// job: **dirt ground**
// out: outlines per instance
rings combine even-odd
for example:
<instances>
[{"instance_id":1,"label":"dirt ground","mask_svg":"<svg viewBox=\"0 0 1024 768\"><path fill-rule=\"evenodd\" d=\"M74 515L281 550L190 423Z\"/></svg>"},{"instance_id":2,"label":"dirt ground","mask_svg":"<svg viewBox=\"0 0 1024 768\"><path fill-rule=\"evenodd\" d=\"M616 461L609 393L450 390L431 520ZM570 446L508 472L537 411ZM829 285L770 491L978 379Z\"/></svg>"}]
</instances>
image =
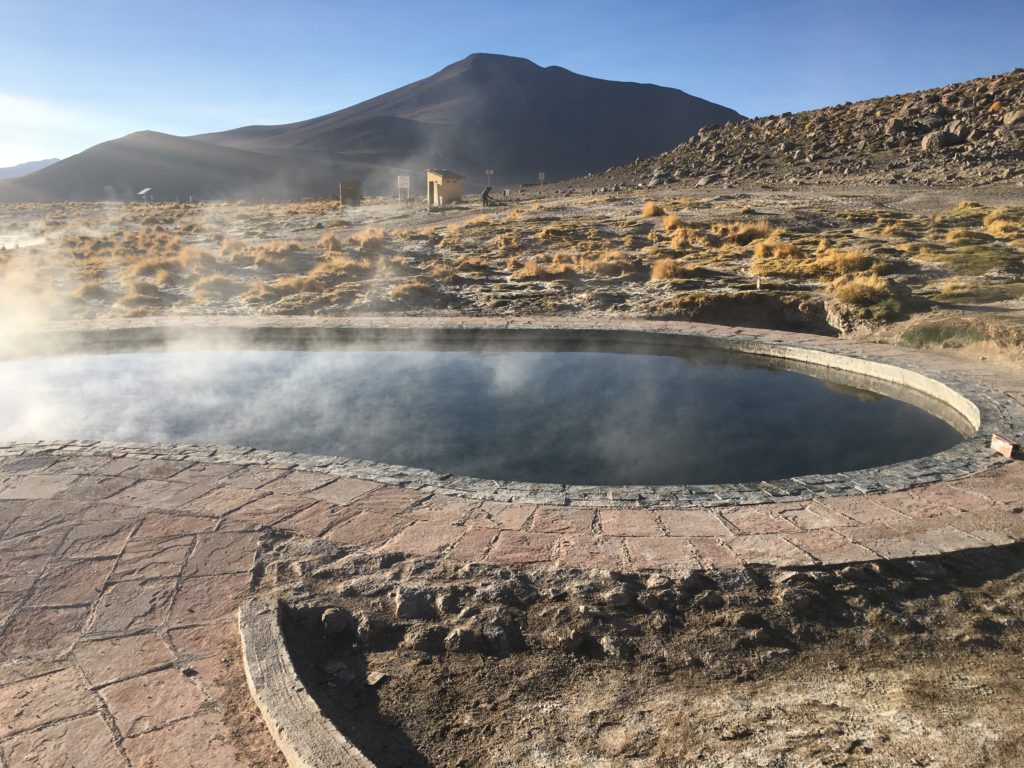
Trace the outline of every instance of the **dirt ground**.
<instances>
[{"instance_id":1,"label":"dirt ground","mask_svg":"<svg viewBox=\"0 0 1024 768\"><path fill-rule=\"evenodd\" d=\"M441 565L427 560L325 551L321 543L311 559L301 540L278 539L266 545L262 588L288 597L292 618L286 630L294 660L310 691L343 732L380 766L1019 766L1024 760L1024 603L1024 547L1014 546L907 561L794 571L765 568L723 573L519 572L499 567Z\"/></svg>"},{"instance_id":2,"label":"dirt ground","mask_svg":"<svg viewBox=\"0 0 1024 768\"><path fill-rule=\"evenodd\" d=\"M350 208L329 200L274 203L0 205L0 318L8 325L66 318L201 314L277 314L342 315L363 313L588 316L601 314L692 320L874 338L917 346L977 347L980 352L1019 358L1024 342L1024 190L1012 185L963 190L923 187L817 187L813 190L732 189L696 190L671 185L657 190L586 194L534 190L527 196L485 209L472 200L441 212L378 198Z\"/></svg>"}]
</instances>

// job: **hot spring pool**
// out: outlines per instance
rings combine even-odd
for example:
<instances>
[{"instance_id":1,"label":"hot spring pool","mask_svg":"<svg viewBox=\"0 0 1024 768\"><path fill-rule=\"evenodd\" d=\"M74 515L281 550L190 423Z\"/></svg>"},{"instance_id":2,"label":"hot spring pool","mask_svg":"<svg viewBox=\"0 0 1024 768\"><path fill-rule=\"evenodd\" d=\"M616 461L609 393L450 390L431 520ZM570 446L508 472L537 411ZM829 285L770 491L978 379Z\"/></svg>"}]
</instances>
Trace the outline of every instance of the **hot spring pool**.
<instances>
[{"instance_id":1,"label":"hot spring pool","mask_svg":"<svg viewBox=\"0 0 1024 768\"><path fill-rule=\"evenodd\" d=\"M496 480L593 485L668 485L747 482L858 469L920 457L949 448L963 439L961 431L916 405L867 389L822 368L819 378L758 356L693 349L670 354L614 351L491 349L388 349L345 347L313 350L272 349L88 354L14 359L0 362L0 441L78 439L232 445L363 459Z\"/></svg>"}]
</instances>

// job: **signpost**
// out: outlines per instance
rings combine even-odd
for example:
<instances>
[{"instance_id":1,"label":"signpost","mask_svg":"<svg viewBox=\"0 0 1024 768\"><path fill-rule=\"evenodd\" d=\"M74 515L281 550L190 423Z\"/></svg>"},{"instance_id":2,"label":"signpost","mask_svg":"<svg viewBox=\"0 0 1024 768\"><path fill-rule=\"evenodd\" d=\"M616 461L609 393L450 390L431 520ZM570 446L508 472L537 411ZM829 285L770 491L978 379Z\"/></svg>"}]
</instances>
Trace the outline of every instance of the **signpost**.
<instances>
[{"instance_id":1,"label":"signpost","mask_svg":"<svg viewBox=\"0 0 1024 768\"><path fill-rule=\"evenodd\" d=\"M398 175L397 180L398 196L399 200L403 199L402 191L405 191L405 199L410 199L410 176L406 175Z\"/></svg>"},{"instance_id":2,"label":"signpost","mask_svg":"<svg viewBox=\"0 0 1024 768\"><path fill-rule=\"evenodd\" d=\"M543 172L539 172L538 175L539 184L543 187L545 180L545 173Z\"/></svg>"},{"instance_id":3,"label":"signpost","mask_svg":"<svg viewBox=\"0 0 1024 768\"><path fill-rule=\"evenodd\" d=\"M487 186L490 187L491 185L491 176L493 175L494 171L490 169L484 171L484 172L487 177Z\"/></svg>"}]
</instances>

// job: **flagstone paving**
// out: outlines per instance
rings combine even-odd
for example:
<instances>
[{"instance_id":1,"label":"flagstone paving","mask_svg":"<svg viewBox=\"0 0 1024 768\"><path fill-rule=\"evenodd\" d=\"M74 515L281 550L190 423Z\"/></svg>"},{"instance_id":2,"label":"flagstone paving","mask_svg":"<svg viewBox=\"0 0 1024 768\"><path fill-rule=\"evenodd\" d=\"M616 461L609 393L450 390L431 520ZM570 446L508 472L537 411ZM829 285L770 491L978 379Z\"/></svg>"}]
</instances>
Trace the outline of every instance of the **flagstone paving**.
<instances>
[{"instance_id":1,"label":"flagstone paving","mask_svg":"<svg viewBox=\"0 0 1024 768\"><path fill-rule=\"evenodd\" d=\"M970 477L888 493L791 498L776 503L658 506L610 502L605 506L479 500L446 493L424 484L395 485L346 474L344 465L312 469L296 457L233 449L71 443L10 446L0 449L0 754L3 766L233 766L239 763L217 694L215 657L233 636L235 611L249 590L260 536L272 531L323 538L337 545L529 567L721 569L756 563L793 567L926 555L1024 541L1024 461L1004 463Z\"/></svg>"}]
</instances>

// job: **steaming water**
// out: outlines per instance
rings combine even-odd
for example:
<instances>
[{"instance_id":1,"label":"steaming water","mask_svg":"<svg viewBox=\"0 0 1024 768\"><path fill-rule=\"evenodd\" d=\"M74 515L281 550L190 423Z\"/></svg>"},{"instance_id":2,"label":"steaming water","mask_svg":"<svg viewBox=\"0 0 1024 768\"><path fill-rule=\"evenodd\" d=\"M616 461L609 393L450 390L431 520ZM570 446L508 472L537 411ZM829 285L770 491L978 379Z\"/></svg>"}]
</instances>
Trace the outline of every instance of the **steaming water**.
<instances>
[{"instance_id":1,"label":"steaming water","mask_svg":"<svg viewBox=\"0 0 1024 768\"><path fill-rule=\"evenodd\" d=\"M750 356L664 356L599 352L544 352L390 351L342 349L326 351L240 351L137 353L23 359L0 363L0 440L71 439L230 444L373 460L486 478L579 484L672 484L742 482L862 468L923 456L954 445L962 436L946 422L902 401L757 363Z\"/></svg>"}]
</instances>

